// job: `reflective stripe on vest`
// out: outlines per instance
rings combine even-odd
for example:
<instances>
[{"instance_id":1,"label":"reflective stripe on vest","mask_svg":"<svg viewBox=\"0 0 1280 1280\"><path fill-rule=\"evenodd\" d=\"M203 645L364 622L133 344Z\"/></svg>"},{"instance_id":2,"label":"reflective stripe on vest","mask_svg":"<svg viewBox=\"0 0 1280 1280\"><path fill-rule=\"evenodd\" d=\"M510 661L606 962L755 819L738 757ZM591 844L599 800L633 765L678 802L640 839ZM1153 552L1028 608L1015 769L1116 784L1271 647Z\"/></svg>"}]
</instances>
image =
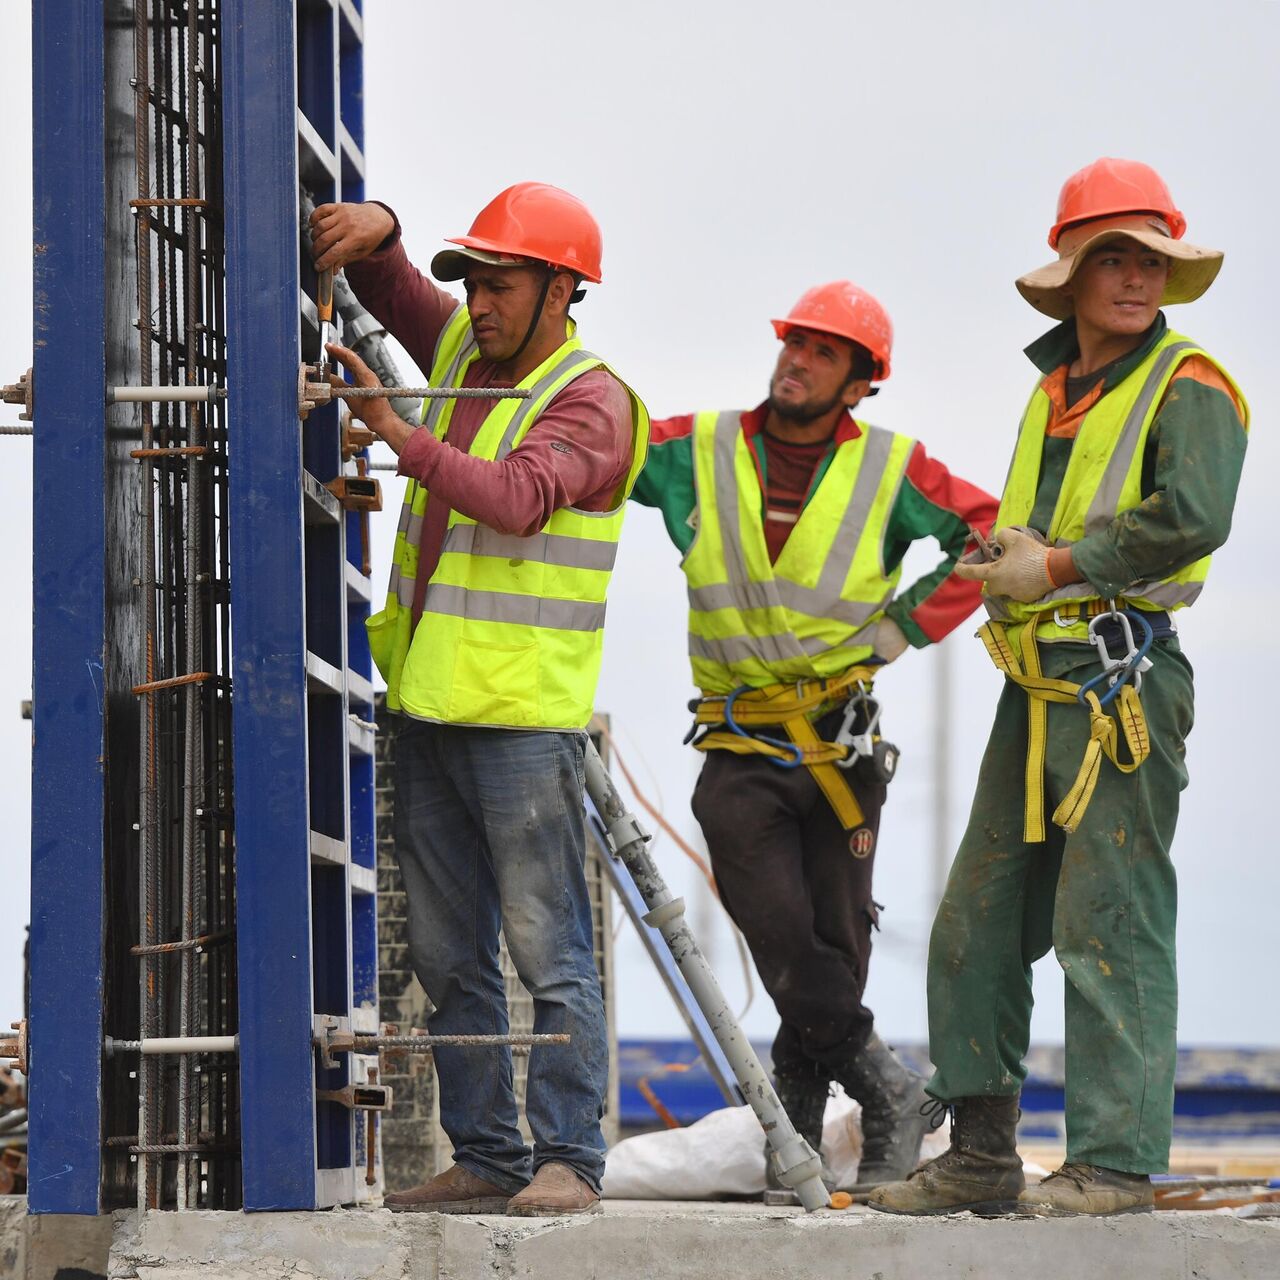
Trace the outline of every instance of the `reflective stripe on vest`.
<instances>
[{"instance_id":1,"label":"reflective stripe on vest","mask_svg":"<svg viewBox=\"0 0 1280 1280\"><path fill-rule=\"evenodd\" d=\"M418 550L427 498L417 484L409 483L403 505L386 610L370 623L371 646L388 686L388 704L420 717L444 722L576 730L590 718L600 660L607 586L616 555L625 502L647 454L648 415L630 388L633 420L632 466L609 512L559 509L539 532L529 537L501 534L452 510L438 563L425 592L421 625L410 635ZM530 389L528 399L499 401L487 414L468 450L470 455L499 461L520 443L546 405L572 380L605 363L582 347L570 328L564 344L518 385ZM431 382L459 385L476 352L465 308L458 308L438 342ZM424 412L424 422L439 437L447 433L453 401L432 400Z\"/></svg>"},{"instance_id":2,"label":"reflective stripe on vest","mask_svg":"<svg viewBox=\"0 0 1280 1280\"><path fill-rule=\"evenodd\" d=\"M1169 330L1137 368L1086 412L1078 431L1047 536L1052 546L1068 546L1109 526L1120 513L1142 504L1141 473L1147 438L1165 392L1179 365L1193 354L1206 359L1218 369L1237 392L1248 425L1248 408L1237 386L1216 361L1192 341ZM1044 447L1044 435L1052 408L1048 395L1038 386L1025 412L995 527L1027 523L1034 507ZM1191 604L1198 598L1208 573L1211 558L1207 556L1159 580L1135 583L1125 592L1124 599L1140 608L1174 610ZM989 597L985 602L991 617L1017 625L1046 610L1098 599L1085 582L1056 589L1035 602L1025 604ZM1077 639L1086 636L1086 624L1072 620L1066 625L1045 622L1037 630L1042 639Z\"/></svg>"},{"instance_id":3,"label":"reflective stripe on vest","mask_svg":"<svg viewBox=\"0 0 1280 1280\"><path fill-rule=\"evenodd\" d=\"M724 693L744 684L756 687L784 681L830 677L867 658L875 626L891 599L901 570L885 575L882 550L887 521L913 445L909 438L859 422L860 435L838 446L828 468L794 526L776 564L770 565L763 529L763 496L752 455L742 433L740 411L698 413L694 427L695 480L699 497L697 534L683 562L689 597L689 648L695 682L705 693Z\"/></svg>"}]
</instances>

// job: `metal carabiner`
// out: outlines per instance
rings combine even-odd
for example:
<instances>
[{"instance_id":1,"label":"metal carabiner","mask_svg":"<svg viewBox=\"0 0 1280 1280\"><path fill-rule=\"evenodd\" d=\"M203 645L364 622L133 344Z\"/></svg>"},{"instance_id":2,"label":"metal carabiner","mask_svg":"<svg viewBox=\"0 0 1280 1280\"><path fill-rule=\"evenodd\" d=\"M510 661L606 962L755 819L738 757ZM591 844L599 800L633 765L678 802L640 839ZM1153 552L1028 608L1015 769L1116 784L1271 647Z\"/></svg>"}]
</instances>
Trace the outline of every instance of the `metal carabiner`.
<instances>
[{"instance_id":1,"label":"metal carabiner","mask_svg":"<svg viewBox=\"0 0 1280 1280\"><path fill-rule=\"evenodd\" d=\"M859 759L872 757L874 750L874 735L881 716L881 705L871 695L862 681L857 681L857 693L851 695L846 705L844 716L839 730L833 739L834 743L849 748L846 757L835 762L838 767L846 769L854 767ZM865 712L866 722L863 732L856 734L852 731L859 712Z\"/></svg>"},{"instance_id":2,"label":"metal carabiner","mask_svg":"<svg viewBox=\"0 0 1280 1280\"><path fill-rule=\"evenodd\" d=\"M1077 700L1084 705L1087 695L1106 681L1109 689L1098 701L1104 706L1114 699L1123 684L1131 681L1135 692L1140 692L1143 673L1153 666L1147 655L1154 637L1151 625L1140 613L1129 610L1117 611L1113 599L1110 612L1099 614L1090 620L1088 631L1089 640L1098 652L1102 670L1097 676L1082 684L1077 694ZM1106 638L1098 633L1099 623L1114 620L1119 624L1126 650L1124 657L1114 657L1107 647ZM1136 619L1144 634L1141 644L1135 644L1131 619Z\"/></svg>"}]
</instances>

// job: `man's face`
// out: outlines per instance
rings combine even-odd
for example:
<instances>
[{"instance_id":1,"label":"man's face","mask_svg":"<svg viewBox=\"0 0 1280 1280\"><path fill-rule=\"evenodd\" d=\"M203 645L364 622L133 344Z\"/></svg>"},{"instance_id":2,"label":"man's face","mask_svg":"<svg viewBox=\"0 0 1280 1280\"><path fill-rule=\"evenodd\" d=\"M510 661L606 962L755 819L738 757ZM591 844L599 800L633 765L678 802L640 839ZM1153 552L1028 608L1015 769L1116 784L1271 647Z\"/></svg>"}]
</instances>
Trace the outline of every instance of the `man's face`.
<instances>
[{"instance_id":1,"label":"man's face","mask_svg":"<svg viewBox=\"0 0 1280 1280\"><path fill-rule=\"evenodd\" d=\"M1068 288L1073 300L1077 323L1107 335L1139 335L1155 321L1168 276L1169 258L1127 238L1119 237L1092 250L1077 270Z\"/></svg>"},{"instance_id":2,"label":"man's face","mask_svg":"<svg viewBox=\"0 0 1280 1280\"><path fill-rule=\"evenodd\" d=\"M782 419L798 423L806 423L820 418L842 403L847 403L846 386L859 387L860 383L849 384L853 361L853 345L845 339L812 330L793 327L786 336L770 384L769 407Z\"/></svg>"},{"instance_id":3,"label":"man's face","mask_svg":"<svg viewBox=\"0 0 1280 1280\"><path fill-rule=\"evenodd\" d=\"M463 282L473 333L483 359L501 363L517 351L528 330L543 287L544 273L542 269L530 266L497 266L476 262L468 271Z\"/></svg>"}]
</instances>

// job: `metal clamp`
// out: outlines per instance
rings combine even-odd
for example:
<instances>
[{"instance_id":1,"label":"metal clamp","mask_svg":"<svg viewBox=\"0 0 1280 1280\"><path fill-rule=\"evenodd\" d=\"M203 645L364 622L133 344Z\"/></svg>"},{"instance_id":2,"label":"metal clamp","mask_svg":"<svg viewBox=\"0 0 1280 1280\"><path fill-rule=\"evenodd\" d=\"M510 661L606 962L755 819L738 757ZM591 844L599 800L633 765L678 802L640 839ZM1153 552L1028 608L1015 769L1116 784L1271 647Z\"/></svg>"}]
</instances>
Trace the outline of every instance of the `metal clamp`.
<instances>
[{"instance_id":1,"label":"metal clamp","mask_svg":"<svg viewBox=\"0 0 1280 1280\"><path fill-rule=\"evenodd\" d=\"M16 1037L0 1041L0 1059L12 1059L18 1071L25 1075L29 1075L28 1066L28 1027L26 1019L11 1024L11 1029L17 1033Z\"/></svg>"},{"instance_id":2,"label":"metal clamp","mask_svg":"<svg viewBox=\"0 0 1280 1280\"><path fill-rule=\"evenodd\" d=\"M7 384L0 388L0 402L22 405L24 409L18 416L21 421L33 422L33 371L30 367L14 384Z\"/></svg>"},{"instance_id":3,"label":"metal clamp","mask_svg":"<svg viewBox=\"0 0 1280 1280\"><path fill-rule=\"evenodd\" d=\"M877 699L873 698L863 682L858 681L857 692L851 695L847 704L841 726L834 738L835 744L848 747L848 753L844 759L836 761L837 766L846 769L854 767L860 758L870 758L875 752L875 734L881 715L881 706ZM856 734L852 730L860 711L866 713L866 724L863 732Z\"/></svg>"}]
</instances>

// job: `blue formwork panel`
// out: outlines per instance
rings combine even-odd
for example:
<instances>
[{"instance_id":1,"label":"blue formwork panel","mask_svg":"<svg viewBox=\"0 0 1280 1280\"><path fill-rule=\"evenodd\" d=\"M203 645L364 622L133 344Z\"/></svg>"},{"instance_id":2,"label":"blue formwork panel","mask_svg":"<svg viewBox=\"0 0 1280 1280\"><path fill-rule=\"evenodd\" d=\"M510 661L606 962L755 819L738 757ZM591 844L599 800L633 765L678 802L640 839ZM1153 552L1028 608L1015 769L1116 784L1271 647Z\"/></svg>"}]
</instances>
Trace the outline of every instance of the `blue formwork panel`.
<instances>
[{"instance_id":1,"label":"blue formwork panel","mask_svg":"<svg viewBox=\"0 0 1280 1280\"><path fill-rule=\"evenodd\" d=\"M231 501L243 1168L246 1209L311 1208L354 1199L364 1193L365 1127L339 1102L319 1096L351 1083L355 1064L349 1055L326 1071L310 1047L313 1019L324 1015L355 1031L376 1030L376 921L374 913L371 667L363 624L371 603L358 517L343 511L325 486L342 472L338 406L320 408L299 425L295 395L299 362L317 358L312 296L315 280L298 240L297 193L299 179L317 203L362 195L361 119L342 118L347 78L359 85L360 18L348 0L255 4L243 0L227 6L223 37L231 455Z\"/></svg>"},{"instance_id":2,"label":"blue formwork panel","mask_svg":"<svg viewBox=\"0 0 1280 1280\"><path fill-rule=\"evenodd\" d=\"M104 33L102 0L39 0L33 6L34 376L39 392L39 430L34 442L33 776L32 835L29 1206L33 1213L95 1214L99 1210L103 1012L104 652L104 383Z\"/></svg>"},{"instance_id":3,"label":"blue formwork panel","mask_svg":"<svg viewBox=\"0 0 1280 1280\"><path fill-rule=\"evenodd\" d=\"M299 296L294 5L277 0L231 0L223 9L222 32L229 399L231 552L242 1152L245 1209L311 1209L316 1199L315 1090L312 1049L312 963L302 471L296 396Z\"/></svg>"}]
</instances>

